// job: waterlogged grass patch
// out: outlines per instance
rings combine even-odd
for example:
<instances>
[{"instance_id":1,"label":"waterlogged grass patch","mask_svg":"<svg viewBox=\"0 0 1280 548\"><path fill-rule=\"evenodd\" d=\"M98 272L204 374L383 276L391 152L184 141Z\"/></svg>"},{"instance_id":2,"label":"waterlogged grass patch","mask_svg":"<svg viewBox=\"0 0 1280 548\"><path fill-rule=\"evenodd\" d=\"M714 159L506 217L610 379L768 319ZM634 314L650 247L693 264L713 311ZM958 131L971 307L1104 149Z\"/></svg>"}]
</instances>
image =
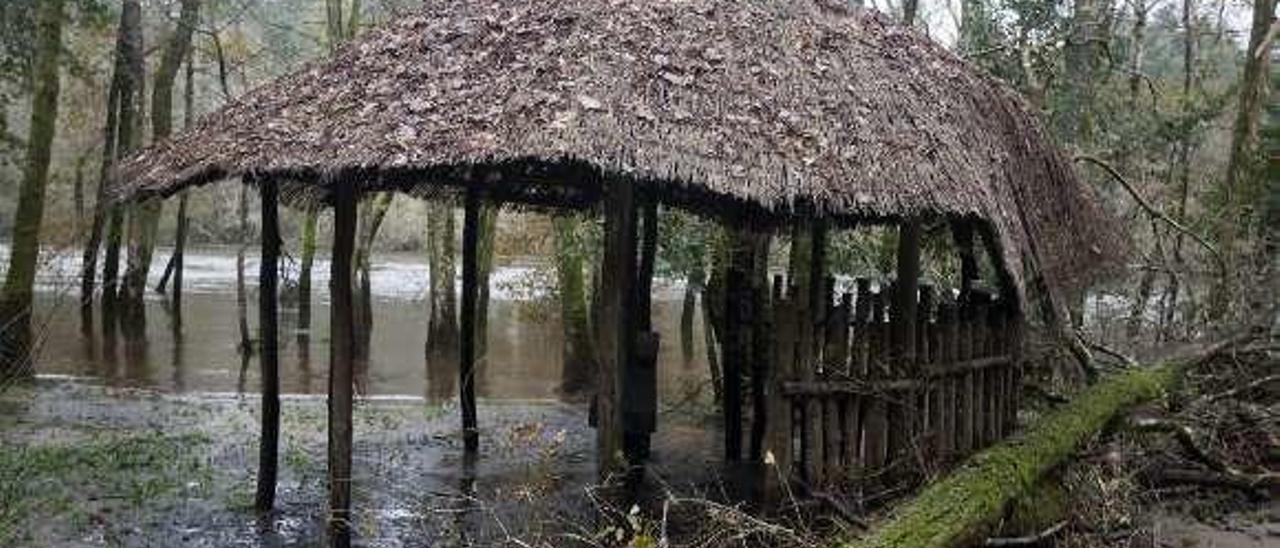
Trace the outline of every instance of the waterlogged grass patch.
<instances>
[{"instance_id":1,"label":"waterlogged grass patch","mask_svg":"<svg viewBox=\"0 0 1280 548\"><path fill-rule=\"evenodd\" d=\"M43 523L62 522L81 528L93 520L112 511L142 507L162 501L167 496L183 488L208 489L213 474L203 458L210 440L206 434L193 433L178 435L101 436L62 445L13 445L0 453L0 544L5 545L20 541L34 529L32 519Z\"/></svg>"}]
</instances>

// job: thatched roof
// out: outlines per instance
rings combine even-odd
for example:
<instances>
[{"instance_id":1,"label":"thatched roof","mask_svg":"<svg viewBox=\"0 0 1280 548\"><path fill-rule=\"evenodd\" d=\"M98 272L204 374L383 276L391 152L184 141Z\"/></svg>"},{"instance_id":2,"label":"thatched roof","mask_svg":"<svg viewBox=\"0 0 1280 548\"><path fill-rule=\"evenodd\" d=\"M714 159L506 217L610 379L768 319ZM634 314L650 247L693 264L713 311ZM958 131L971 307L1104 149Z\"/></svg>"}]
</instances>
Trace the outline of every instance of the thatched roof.
<instances>
[{"instance_id":1,"label":"thatched roof","mask_svg":"<svg viewBox=\"0 0 1280 548\"><path fill-rule=\"evenodd\" d=\"M1017 93L916 32L893 25L879 15L802 0L500 0L485 1L427 0L423 8L368 32L335 55L254 90L223 109L206 116L191 131L132 156L119 170L128 199L167 195L189 185L248 174L287 176L320 195L335 177L357 177L364 188L395 188L434 192L445 184L481 184L509 192L506 199L570 203L574 198L549 186L514 191L529 181L564 183L565 166L588 166L603 178L624 179L669 203L714 211L749 211L785 220L797 215L820 215L843 219L891 218L920 214L988 220L1019 290L1023 289L1023 266L1043 274L1051 289L1068 289L1097 273L1116 238L1111 225Z\"/></svg>"}]
</instances>

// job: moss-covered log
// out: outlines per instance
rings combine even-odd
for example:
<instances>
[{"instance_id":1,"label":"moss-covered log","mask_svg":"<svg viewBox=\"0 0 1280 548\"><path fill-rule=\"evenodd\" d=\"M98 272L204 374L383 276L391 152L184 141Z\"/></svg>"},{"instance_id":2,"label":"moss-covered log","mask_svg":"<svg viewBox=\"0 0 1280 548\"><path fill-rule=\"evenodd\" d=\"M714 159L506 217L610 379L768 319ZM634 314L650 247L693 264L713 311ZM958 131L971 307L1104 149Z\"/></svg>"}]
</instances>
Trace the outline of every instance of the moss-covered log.
<instances>
[{"instance_id":1,"label":"moss-covered log","mask_svg":"<svg viewBox=\"0 0 1280 548\"><path fill-rule=\"evenodd\" d=\"M838 545L850 547L909 547L916 548L962 546L981 541L1000 516L1006 504L1032 487L1040 476L1066 459L1119 411L1140 402L1155 398L1171 386L1177 377L1179 368L1173 365L1163 364L1125 372L1105 380L1087 390L1069 404L1041 420L1023 434L975 455L955 472L928 487L914 499L895 511L888 520L867 537L854 541L842 541Z\"/></svg>"}]
</instances>

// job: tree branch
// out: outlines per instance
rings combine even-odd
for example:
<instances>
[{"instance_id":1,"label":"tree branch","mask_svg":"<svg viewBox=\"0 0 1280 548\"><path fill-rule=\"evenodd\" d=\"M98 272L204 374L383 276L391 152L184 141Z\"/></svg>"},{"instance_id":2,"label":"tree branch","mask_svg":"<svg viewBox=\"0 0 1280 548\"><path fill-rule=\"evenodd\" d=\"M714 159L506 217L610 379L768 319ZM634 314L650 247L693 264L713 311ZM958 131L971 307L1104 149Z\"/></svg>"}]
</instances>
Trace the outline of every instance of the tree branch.
<instances>
[{"instance_id":1,"label":"tree branch","mask_svg":"<svg viewBox=\"0 0 1280 548\"><path fill-rule=\"evenodd\" d=\"M1177 231L1190 237L1209 252L1223 275L1227 275L1227 265L1218 250L1206 240L1146 201L1122 175L1112 166L1102 159L1089 155L1077 155L1073 161L1091 163L1103 169L1125 189L1142 209L1155 218L1164 222Z\"/></svg>"}]
</instances>

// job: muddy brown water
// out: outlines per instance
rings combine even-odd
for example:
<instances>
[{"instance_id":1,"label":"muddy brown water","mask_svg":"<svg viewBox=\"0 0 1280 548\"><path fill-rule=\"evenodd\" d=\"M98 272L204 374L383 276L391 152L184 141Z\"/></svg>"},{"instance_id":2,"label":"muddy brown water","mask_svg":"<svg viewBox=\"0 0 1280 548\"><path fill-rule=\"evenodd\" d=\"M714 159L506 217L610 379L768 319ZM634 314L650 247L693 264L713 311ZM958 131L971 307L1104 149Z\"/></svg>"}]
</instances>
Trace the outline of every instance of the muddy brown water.
<instances>
[{"instance_id":1,"label":"muddy brown water","mask_svg":"<svg viewBox=\"0 0 1280 548\"><path fill-rule=\"evenodd\" d=\"M8 422L0 435L11 443L40 444L72 432L206 432L213 440L204 459L214 471L214 492L180 493L134 509L117 509L116 521L83 527L35 518L36 545L227 545L306 546L324 542L324 414L328 353L327 262L318 261L312 329L300 338L294 309L281 311L281 384L285 396L279 512L265 525L231 502L251 485L256 467L258 362L240 358L234 286L234 255L222 249L189 254L181 328L176 330L165 300L152 294L146 302L146 324L141 336L104 335L99 324L85 334L74 297L75 257L53 257L40 272L36 314L44 340L36 365L38 381L28 389L5 396ZM385 258L375 269L373 280L373 326L368 364L357 373L356 478L357 527L362 544L373 546L488 545L515 538L540 539L573 545L572 536L599 534L602 514L590 492L597 467L585 404L561 394L561 325L536 283L536 267L516 261L495 272L488 328L488 355L476 372L483 448L474 463L463 458L458 432L456 363L426 360L426 265L402 255ZM658 386L661 410L651 471L663 488L714 489L720 473L717 426L707 419L707 369L701 329L695 329L694 359L686 361L679 350L680 287L659 281L654 300L654 327L661 335ZM256 326L256 290L250 287L248 318ZM158 276L169 253L160 249L152 274ZM251 257L245 269L251 284L258 267Z\"/></svg>"},{"instance_id":2,"label":"muddy brown water","mask_svg":"<svg viewBox=\"0 0 1280 548\"><path fill-rule=\"evenodd\" d=\"M99 324L88 337L82 331L72 281L78 265L72 256L51 260L41 271L36 317L43 321L44 344L37 362L37 373L98 379L112 386L146 388L178 393L257 391L258 363L253 357L245 368L237 351L239 340L234 288L235 272L234 255L228 250L207 250L188 255L181 330L174 332L172 315L161 295L147 296L145 337L105 339ZM494 274L488 317L488 353L477 370L477 396L499 400L558 399L561 393L563 339L557 308L546 301L546 288L539 287L538 269L528 260L515 259ZM369 363L358 372L358 391L364 396L421 397L435 404L457 395L457 364L425 359L427 312L425 293L428 281L425 264L404 253L386 256L375 267L372 280L373 316ZM312 325L307 338L298 337L296 308L281 309L281 389L284 394L322 394L326 391L328 346L327 261L321 259L315 266ZM659 397L671 401L708 380L701 322L695 322L693 359L687 362L681 354L679 335L681 306L679 285L658 280L653 305L653 322L662 339L659 360ZM252 336L257 334L256 260L250 256L245 268L249 289L248 317ZM153 287L169 253L158 249L152 271Z\"/></svg>"}]
</instances>

